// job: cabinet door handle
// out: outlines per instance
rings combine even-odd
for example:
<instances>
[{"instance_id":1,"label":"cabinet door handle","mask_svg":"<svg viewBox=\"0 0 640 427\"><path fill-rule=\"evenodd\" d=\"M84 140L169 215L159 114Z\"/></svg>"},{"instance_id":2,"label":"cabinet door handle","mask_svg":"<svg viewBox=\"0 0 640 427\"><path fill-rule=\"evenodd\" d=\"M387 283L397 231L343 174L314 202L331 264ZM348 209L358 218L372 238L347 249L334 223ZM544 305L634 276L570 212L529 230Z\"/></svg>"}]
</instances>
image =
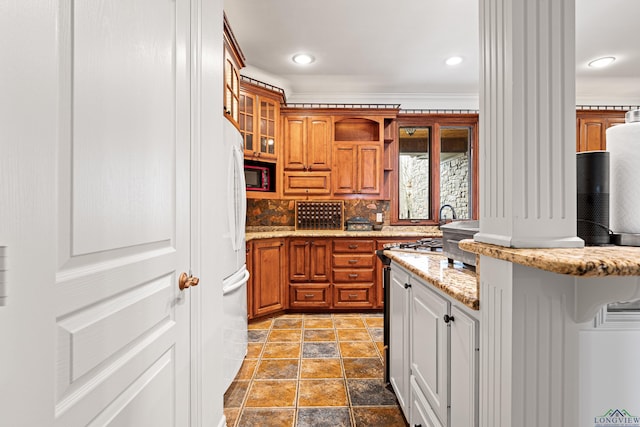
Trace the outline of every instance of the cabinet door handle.
<instances>
[{"instance_id":1,"label":"cabinet door handle","mask_svg":"<svg viewBox=\"0 0 640 427\"><path fill-rule=\"evenodd\" d=\"M348 277L353 278L357 278L358 276L358 274L354 273L348 275L350 276Z\"/></svg>"},{"instance_id":2,"label":"cabinet door handle","mask_svg":"<svg viewBox=\"0 0 640 427\"><path fill-rule=\"evenodd\" d=\"M356 244L351 244L347 247L350 249L357 249L358 247L358 245Z\"/></svg>"},{"instance_id":3,"label":"cabinet door handle","mask_svg":"<svg viewBox=\"0 0 640 427\"><path fill-rule=\"evenodd\" d=\"M448 324L449 322L453 322L454 320L454 316L451 316L447 314L445 314L443 318L444 322Z\"/></svg>"},{"instance_id":4,"label":"cabinet door handle","mask_svg":"<svg viewBox=\"0 0 640 427\"><path fill-rule=\"evenodd\" d=\"M405 289L407 289L411 287L411 284L407 283L405 283L404 286Z\"/></svg>"},{"instance_id":5,"label":"cabinet door handle","mask_svg":"<svg viewBox=\"0 0 640 427\"><path fill-rule=\"evenodd\" d=\"M359 261L356 259L352 259L347 262L350 264L355 264Z\"/></svg>"}]
</instances>

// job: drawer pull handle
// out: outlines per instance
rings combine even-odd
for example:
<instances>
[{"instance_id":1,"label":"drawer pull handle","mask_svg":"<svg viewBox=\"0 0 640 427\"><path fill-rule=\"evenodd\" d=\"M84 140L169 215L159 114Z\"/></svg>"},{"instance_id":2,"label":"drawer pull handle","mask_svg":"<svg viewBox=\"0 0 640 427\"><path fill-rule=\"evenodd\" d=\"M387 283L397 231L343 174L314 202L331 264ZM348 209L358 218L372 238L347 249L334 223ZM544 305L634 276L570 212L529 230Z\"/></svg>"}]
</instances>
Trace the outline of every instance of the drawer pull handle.
<instances>
[{"instance_id":1,"label":"drawer pull handle","mask_svg":"<svg viewBox=\"0 0 640 427\"><path fill-rule=\"evenodd\" d=\"M350 276L348 277L353 278L357 278L358 276L358 274L354 273L348 275Z\"/></svg>"},{"instance_id":2,"label":"drawer pull handle","mask_svg":"<svg viewBox=\"0 0 640 427\"><path fill-rule=\"evenodd\" d=\"M350 249L357 249L358 247L358 245L356 244L351 244L347 247Z\"/></svg>"},{"instance_id":3,"label":"drawer pull handle","mask_svg":"<svg viewBox=\"0 0 640 427\"><path fill-rule=\"evenodd\" d=\"M358 295L356 294L349 294L349 298L352 299L354 299L358 297Z\"/></svg>"},{"instance_id":4,"label":"drawer pull handle","mask_svg":"<svg viewBox=\"0 0 640 427\"><path fill-rule=\"evenodd\" d=\"M352 259L348 261L349 263L350 264L354 264L358 263L358 260L356 259Z\"/></svg>"},{"instance_id":5,"label":"drawer pull handle","mask_svg":"<svg viewBox=\"0 0 640 427\"><path fill-rule=\"evenodd\" d=\"M313 298L314 296L314 294L305 294L304 297L307 298Z\"/></svg>"}]
</instances>

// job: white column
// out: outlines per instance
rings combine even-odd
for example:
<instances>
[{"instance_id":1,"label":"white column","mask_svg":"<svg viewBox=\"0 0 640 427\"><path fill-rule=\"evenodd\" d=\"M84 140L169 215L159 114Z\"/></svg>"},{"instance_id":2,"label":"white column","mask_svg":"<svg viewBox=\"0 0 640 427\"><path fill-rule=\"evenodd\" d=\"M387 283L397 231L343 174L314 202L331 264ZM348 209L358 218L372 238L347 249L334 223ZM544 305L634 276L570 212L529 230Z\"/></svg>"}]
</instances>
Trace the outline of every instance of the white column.
<instances>
[{"instance_id":1,"label":"white column","mask_svg":"<svg viewBox=\"0 0 640 427\"><path fill-rule=\"evenodd\" d=\"M511 247L582 247L584 242L576 236L575 139L575 0L480 0L481 77L480 84L480 231L475 237L476 241Z\"/></svg>"}]
</instances>

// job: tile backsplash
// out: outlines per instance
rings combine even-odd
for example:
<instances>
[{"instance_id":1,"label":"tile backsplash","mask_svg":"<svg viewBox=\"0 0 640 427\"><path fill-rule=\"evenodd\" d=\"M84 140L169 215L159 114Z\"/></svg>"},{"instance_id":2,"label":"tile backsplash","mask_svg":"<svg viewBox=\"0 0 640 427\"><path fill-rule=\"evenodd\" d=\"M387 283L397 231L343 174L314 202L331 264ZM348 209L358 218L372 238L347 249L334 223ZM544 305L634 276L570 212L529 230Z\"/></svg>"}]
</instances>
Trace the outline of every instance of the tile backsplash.
<instances>
[{"instance_id":1,"label":"tile backsplash","mask_svg":"<svg viewBox=\"0 0 640 427\"><path fill-rule=\"evenodd\" d=\"M248 199L247 208L247 227L264 226L295 226L295 200L256 199ZM363 217L375 223L376 217L376 213L383 213L383 225L389 225L390 203L386 200L345 200L345 212L344 216L345 220L358 216Z\"/></svg>"}]
</instances>

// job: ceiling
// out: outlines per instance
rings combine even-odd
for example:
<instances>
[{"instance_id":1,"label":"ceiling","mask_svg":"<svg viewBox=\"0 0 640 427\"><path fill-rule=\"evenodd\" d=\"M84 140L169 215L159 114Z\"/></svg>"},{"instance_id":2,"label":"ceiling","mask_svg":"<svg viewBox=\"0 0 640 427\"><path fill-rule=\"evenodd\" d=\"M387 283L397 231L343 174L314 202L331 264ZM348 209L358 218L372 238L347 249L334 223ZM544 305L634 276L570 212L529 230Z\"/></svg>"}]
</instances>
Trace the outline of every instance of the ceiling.
<instances>
[{"instance_id":1,"label":"ceiling","mask_svg":"<svg viewBox=\"0 0 640 427\"><path fill-rule=\"evenodd\" d=\"M441 104L461 108L477 108L479 69L479 35L478 0L259 0L225 0L225 11L235 36L246 58L246 67L242 74L285 89L288 102L385 103L401 103L402 108L430 108ZM640 12L640 0L576 0L576 103L582 105L640 105L640 50L634 37ZM617 62L605 69L593 69L586 66L588 61L603 56L617 56ZM297 52L309 52L317 59L306 67L294 64L290 58ZM454 55L463 57L463 63L455 67L447 66L444 60Z\"/></svg>"}]
</instances>

